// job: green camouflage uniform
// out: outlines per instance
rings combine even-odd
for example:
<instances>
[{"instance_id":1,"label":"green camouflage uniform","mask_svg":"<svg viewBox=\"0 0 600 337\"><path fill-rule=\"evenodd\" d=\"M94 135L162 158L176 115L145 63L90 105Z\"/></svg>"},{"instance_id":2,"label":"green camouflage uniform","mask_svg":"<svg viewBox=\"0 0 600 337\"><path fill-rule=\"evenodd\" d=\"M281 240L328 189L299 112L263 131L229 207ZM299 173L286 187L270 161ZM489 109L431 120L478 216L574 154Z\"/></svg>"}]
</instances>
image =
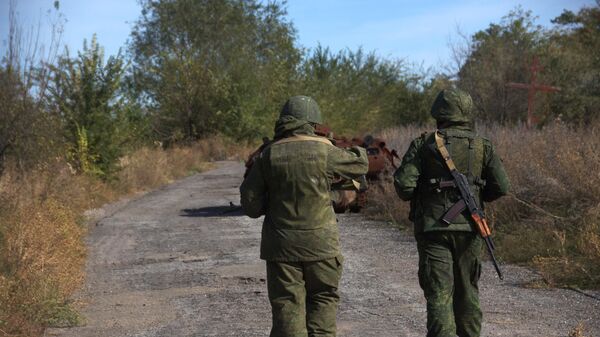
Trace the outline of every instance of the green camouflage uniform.
<instances>
[{"instance_id":1,"label":"green camouflage uniform","mask_svg":"<svg viewBox=\"0 0 600 337\"><path fill-rule=\"evenodd\" d=\"M426 133L412 142L394 176L394 182L397 193L401 199L411 202L410 218L413 222L419 255L419 281L427 301L427 336L445 337L454 336L480 336L482 316L478 295L478 285L481 269L480 257L483 241L474 230L474 223L466 210L448 225L439 221L445 212L461 198L458 190L452 186L446 187L445 181L453 180L437 149L433 133ZM471 125L472 100L468 94L458 90L445 90L440 93L434 102L431 113L437 121L439 130L451 156L459 171L466 175L476 199L483 208L483 202L493 201L508 192L509 184L504 168L490 141L475 134Z\"/></svg>"},{"instance_id":2,"label":"green camouflage uniform","mask_svg":"<svg viewBox=\"0 0 600 337\"><path fill-rule=\"evenodd\" d=\"M338 285L342 270L338 228L329 192L334 174L351 180L367 173L368 161L365 149L356 147L346 150L335 147L323 137L315 137L313 123L320 123L320 113L315 101L303 95L291 98L284 106L280 117L276 124L274 142L263 150L240 187L242 208L247 215L255 218L265 214L262 231L261 258L267 261L267 277L269 298L271 303L273 323L270 337L336 336L336 315L339 298Z\"/></svg>"}]
</instances>

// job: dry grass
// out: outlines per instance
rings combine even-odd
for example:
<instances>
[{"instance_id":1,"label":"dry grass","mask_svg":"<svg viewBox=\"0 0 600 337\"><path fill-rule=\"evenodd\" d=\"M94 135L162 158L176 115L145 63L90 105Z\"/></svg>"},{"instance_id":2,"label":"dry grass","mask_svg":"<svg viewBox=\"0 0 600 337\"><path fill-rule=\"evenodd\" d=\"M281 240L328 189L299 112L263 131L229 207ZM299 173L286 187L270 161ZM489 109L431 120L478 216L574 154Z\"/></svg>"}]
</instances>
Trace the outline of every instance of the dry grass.
<instances>
[{"instance_id":1,"label":"dry grass","mask_svg":"<svg viewBox=\"0 0 600 337\"><path fill-rule=\"evenodd\" d=\"M569 333L568 337L587 337L587 335L585 333L585 327L583 323L581 322L579 322L577 326L572 329Z\"/></svg>"},{"instance_id":2,"label":"dry grass","mask_svg":"<svg viewBox=\"0 0 600 337\"><path fill-rule=\"evenodd\" d=\"M96 207L126 194L154 188L184 176L207 169L210 165L207 161L226 159L234 152L247 153L251 147L244 147L218 137L209 140L201 141L191 146L163 150L158 147L140 149L121 160L122 169L114 181L103 182L91 177L76 174L63 161L58 160L34 171L23 173L10 166L0 180L0 336L38 336L46 326L65 326L79 324L79 315L70 306L69 297L80 285L84 279L83 268L85 261L85 220L82 215L85 210Z\"/></svg>"},{"instance_id":3,"label":"dry grass","mask_svg":"<svg viewBox=\"0 0 600 337\"><path fill-rule=\"evenodd\" d=\"M251 144L238 144L222 137L215 136L208 139L198 141L190 146L179 146L163 151L158 146L154 148L143 148L121 159L122 170L118 173L115 188L122 193L130 193L160 186L184 176L203 171L210 167L210 161L215 161L227 159L234 159L241 160L254 149Z\"/></svg>"},{"instance_id":4,"label":"dry grass","mask_svg":"<svg viewBox=\"0 0 600 337\"><path fill-rule=\"evenodd\" d=\"M67 166L54 163L51 170L47 168L21 175L11 174L15 170L11 170L2 177L0 220L0 327L6 334L37 335L45 325L69 325L78 323L78 316L69 306L66 299L82 281L85 252L83 241L85 230L81 223L79 213L87 206L92 205L93 201L86 196L87 192L97 189L106 191L102 184L89 181L72 176ZM69 178L74 180L65 185Z\"/></svg>"},{"instance_id":5,"label":"dry grass","mask_svg":"<svg viewBox=\"0 0 600 337\"><path fill-rule=\"evenodd\" d=\"M539 130L528 130L517 127L486 126L479 129L479 133L490 138L501 156L511 181L511 195L492 204L487 209L488 216L495 228L499 257L505 261L531 264L537 268L551 286L575 286L589 288L600 288L600 150L600 124L576 128L561 124L551 125ZM421 133L413 127L390 129L382 133L389 143L401 153L405 152L412 138ZM377 203L379 208L388 209L396 207L400 212L388 212L394 216L396 222L407 223L406 205L399 207L395 206L397 198L392 187L387 187Z\"/></svg>"},{"instance_id":6,"label":"dry grass","mask_svg":"<svg viewBox=\"0 0 600 337\"><path fill-rule=\"evenodd\" d=\"M377 182L371 186L368 192L368 203L366 211L367 215L379 219L389 221L396 227L404 229L411 229L411 224L408 219L409 209L409 203L401 201L396 195L391 176L394 168L390 168L390 176L385 176L381 181ZM401 157L405 153L413 139L419 136L428 129L424 127L407 126L390 129L386 129L379 133L378 137L384 139L389 149L395 149Z\"/></svg>"}]
</instances>

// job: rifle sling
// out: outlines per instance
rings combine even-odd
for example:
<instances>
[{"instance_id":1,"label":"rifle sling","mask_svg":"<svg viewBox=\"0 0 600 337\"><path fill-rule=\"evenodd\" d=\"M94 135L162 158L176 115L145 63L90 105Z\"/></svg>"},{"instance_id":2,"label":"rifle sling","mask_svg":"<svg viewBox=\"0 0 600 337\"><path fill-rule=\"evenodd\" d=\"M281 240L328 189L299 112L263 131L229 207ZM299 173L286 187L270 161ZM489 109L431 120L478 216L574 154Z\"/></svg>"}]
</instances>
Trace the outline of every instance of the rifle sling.
<instances>
[{"instance_id":1,"label":"rifle sling","mask_svg":"<svg viewBox=\"0 0 600 337\"><path fill-rule=\"evenodd\" d=\"M444 139L440 135L438 130L436 130L435 134L435 139L437 148L450 172L457 171L457 169L444 143ZM466 203L462 198L457 202L449 209L446 212L442 217L441 221L446 224L449 225L458 215L462 213L466 207Z\"/></svg>"},{"instance_id":2,"label":"rifle sling","mask_svg":"<svg viewBox=\"0 0 600 337\"><path fill-rule=\"evenodd\" d=\"M435 135L435 139L438 151L439 151L447 167L451 172L457 170L457 169L447 149L444 144L444 139L440 136L439 131L436 130Z\"/></svg>"}]
</instances>

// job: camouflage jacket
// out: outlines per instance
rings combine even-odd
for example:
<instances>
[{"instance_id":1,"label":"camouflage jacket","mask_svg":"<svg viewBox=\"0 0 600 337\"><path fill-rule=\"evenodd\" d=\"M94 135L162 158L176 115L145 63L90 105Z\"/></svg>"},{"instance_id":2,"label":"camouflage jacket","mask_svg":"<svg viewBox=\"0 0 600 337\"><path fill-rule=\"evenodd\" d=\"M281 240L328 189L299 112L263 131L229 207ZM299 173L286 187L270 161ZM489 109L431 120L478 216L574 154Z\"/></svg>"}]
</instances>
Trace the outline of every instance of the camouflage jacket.
<instances>
[{"instance_id":1,"label":"camouflage jacket","mask_svg":"<svg viewBox=\"0 0 600 337\"><path fill-rule=\"evenodd\" d=\"M334 175L353 180L367 173L368 165L366 151L362 148L356 147L346 150L335 147L326 138L314 136L314 128L304 121L286 115L278 121L276 127L275 141L263 150L240 187L242 208L247 215L255 218L265 214L262 231L261 250L261 258L270 261L316 261L330 258L340 255L338 227L329 192Z\"/></svg>"},{"instance_id":2,"label":"camouflage jacket","mask_svg":"<svg viewBox=\"0 0 600 337\"><path fill-rule=\"evenodd\" d=\"M403 158L401 165L394 174L394 184L398 195L402 200L411 200L411 210L409 218L414 222L415 233L433 231L473 231L474 222L465 211L460 215L448 226L439 221L446 211L461 198L457 188L446 185L453 180L437 149L433 133L427 133L413 140ZM507 193L509 188L509 181L500 159L495 152L490 140L477 136L465 123L455 123L439 131L444 138L449 152L459 171L467 176L472 191L483 210L483 202L492 201Z\"/></svg>"}]
</instances>

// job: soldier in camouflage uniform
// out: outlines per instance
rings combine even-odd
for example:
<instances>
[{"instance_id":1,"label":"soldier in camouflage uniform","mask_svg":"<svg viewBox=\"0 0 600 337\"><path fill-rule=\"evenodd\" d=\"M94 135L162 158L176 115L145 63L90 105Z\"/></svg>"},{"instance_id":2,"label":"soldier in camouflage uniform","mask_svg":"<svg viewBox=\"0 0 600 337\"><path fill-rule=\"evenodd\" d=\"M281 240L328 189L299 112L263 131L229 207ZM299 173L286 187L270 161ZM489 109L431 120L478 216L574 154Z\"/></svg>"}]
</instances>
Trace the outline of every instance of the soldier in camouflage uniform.
<instances>
[{"instance_id":1,"label":"soldier in camouflage uniform","mask_svg":"<svg viewBox=\"0 0 600 337\"><path fill-rule=\"evenodd\" d=\"M452 185L452 178L436 146L434 133L426 133L412 142L394 176L394 182L397 193L402 200L411 201L411 210L409 218L413 221L419 256L419 281L427 301L427 336L433 337L468 336L480 336L482 316L479 303L478 285L481 269L480 255L483 241L474 230L474 223L466 210L447 225L439 221L445 212L460 199L459 191ZM508 192L509 182L503 166L490 141L477 135L473 130L471 115L473 104L471 97L463 91L450 89L440 92L433 104L431 114L436 120L438 129L458 170L467 176L469 184L481 208L484 202L493 201Z\"/></svg>"},{"instance_id":2,"label":"soldier in camouflage uniform","mask_svg":"<svg viewBox=\"0 0 600 337\"><path fill-rule=\"evenodd\" d=\"M268 294L272 309L272 324L271 337L331 337L336 335L336 314L339 300L338 285L342 270L342 258L340 252L338 227L329 193L334 174L350 180L366 174L368 167L367 153L363 148L355 147L346 150L335 147L326 138L315 136L315 123L321 123L321 115L317 103L307 96L294 96L286 102L276 123L274 141L261 152L240 188L242 206L246 215L255 218L265 214L262 231L261 256L267 263Z\"/></svg>"}]
</instances>

